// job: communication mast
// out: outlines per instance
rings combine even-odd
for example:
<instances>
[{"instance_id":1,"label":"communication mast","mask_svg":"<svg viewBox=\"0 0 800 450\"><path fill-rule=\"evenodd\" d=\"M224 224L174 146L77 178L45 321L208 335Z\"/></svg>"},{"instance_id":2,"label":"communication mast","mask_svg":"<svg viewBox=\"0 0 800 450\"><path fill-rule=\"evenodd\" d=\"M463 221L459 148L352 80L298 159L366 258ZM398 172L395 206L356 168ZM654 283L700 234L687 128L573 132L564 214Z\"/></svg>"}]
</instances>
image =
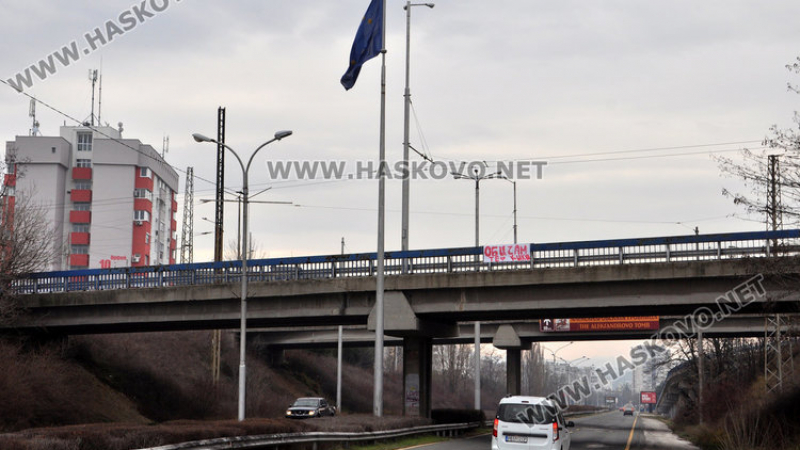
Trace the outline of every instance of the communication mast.
<instances>
[{"instance_id":1,"label":"communication mast","mask_svg":"<svg viewBox=\"0 0 800 450\"><path fill-rule=\"evenodd\" d=\"M187 167L186 174L183 217L181 243L182 241L180 263L193 263L193 178L193 167Z\"/></svg>"},{"instance_id":2,"label":"communication mast","mask_svg":"<svg viewBox=\"0 0 800 450\"><path fill-rule=\"evenodd\" d=\"M95 90L98 79L98 69L89 69L89 79L92 83L91 111L90 120L90 125L93 126L95 125Z\"/></svg>"},{"instance_id":3,"label":"communication mast","mask_svg":"<svg viewBox=\"0 0 800 450\"><path fill-rule=\"evenodd\" d=\"M29 115L32 119L32 126L29 132L31 136L35 136L39 135L39 127L40 125L36 118L36 102L35 98L30 99Z\"/></svg>"},{"instance_id":4,"label":"communication mast","mask_svg":"<svg viewBox=\"0 0 800 450\"><path fill-rule=\"evenodd\" d=\"M162 159L165 159L166 152L167 154L169 150L169 136L167 135L163 137L162 144ZM188 178L187 180L187 184L189 182Z\"/></svg>"}]
</instances>

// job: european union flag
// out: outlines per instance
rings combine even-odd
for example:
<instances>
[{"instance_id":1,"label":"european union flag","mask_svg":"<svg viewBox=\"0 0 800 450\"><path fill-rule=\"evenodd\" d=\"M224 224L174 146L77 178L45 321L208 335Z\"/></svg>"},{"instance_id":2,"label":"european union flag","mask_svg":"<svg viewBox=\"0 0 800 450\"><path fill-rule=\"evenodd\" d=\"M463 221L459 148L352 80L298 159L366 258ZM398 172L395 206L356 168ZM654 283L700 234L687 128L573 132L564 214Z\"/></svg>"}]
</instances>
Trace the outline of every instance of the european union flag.
<instances>
[{"instance_id":1,"label":"european union flag","mask_svg":"<svg viewBox=\"0 0 800 450\"><path fill-rule=\"evenodd\" d=\"M376 56L381 52L383 45L383 6L384 0L372 0L359 27L351 50L349 67L341 79L341 83L347 91L354 86L363 64L370 59Z\"/></svg>"}]
</instances>

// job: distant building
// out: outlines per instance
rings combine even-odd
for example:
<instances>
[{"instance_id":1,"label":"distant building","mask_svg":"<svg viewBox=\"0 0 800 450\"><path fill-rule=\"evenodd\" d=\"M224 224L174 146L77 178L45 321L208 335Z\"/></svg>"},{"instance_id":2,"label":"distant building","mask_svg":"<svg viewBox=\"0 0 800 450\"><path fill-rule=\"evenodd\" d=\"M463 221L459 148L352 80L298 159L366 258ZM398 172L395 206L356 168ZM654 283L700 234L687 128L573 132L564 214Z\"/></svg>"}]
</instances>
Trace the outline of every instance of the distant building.
<instances>
[{"instance_id":1,"label":"distant building","mask_svg":"<svg viewBox=\"0 0 800 450\"><path fill-rule=\"evenodd\" d=\"M51 265L53 270L142 266L174 263L176 256L176 224L178 175L154 148L136 139L122 139L121 130L107 127L62 126L59 136L20 136L6 143L7 173L4 180L8 197L28 196L31 204L45 209L57 237L56 250L59 255ZM5 204L12 208L16 199L7 198Z\"/></svg>"}]
</instances>

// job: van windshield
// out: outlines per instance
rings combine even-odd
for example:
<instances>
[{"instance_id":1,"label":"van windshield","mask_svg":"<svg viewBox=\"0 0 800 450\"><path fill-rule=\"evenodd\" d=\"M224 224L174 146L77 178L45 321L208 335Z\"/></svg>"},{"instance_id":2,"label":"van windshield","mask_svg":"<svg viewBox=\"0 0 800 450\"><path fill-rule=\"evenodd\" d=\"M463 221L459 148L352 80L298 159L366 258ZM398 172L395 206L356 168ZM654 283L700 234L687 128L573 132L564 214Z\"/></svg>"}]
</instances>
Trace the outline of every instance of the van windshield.
<instances>
[{"instance_id":1,"label":"van windshield","mask_svg":"<svg viewBox=\"0 0 800 450\"><path fill-rule=\"evenodd\" d=\"M499 405L497 417L500 421L533 424L548 424L556 421L557 412L554 407L537 404L515 404L508 403Z\"/></svg>"}]
</instances>

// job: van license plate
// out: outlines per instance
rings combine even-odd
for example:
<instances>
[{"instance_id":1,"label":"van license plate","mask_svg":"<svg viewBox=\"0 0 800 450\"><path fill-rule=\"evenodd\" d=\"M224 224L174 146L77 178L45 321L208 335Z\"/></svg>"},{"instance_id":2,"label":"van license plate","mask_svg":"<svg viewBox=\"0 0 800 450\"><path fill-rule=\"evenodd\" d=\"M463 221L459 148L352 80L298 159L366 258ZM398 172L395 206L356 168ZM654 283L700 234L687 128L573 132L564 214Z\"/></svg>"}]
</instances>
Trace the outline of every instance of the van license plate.
<instances>
[{"instance_id":1,"label":"van license plate","mask_svg":"<svg viewBox=\"0 0 800 450\"><path fill-rule=\"evenodd\" d=\"M505 437L505 441L507 442L516 443L527 443L527 437L525 436L516 436L514 435L510 436L506 435Z\"/></svg>"}]
</instances>

